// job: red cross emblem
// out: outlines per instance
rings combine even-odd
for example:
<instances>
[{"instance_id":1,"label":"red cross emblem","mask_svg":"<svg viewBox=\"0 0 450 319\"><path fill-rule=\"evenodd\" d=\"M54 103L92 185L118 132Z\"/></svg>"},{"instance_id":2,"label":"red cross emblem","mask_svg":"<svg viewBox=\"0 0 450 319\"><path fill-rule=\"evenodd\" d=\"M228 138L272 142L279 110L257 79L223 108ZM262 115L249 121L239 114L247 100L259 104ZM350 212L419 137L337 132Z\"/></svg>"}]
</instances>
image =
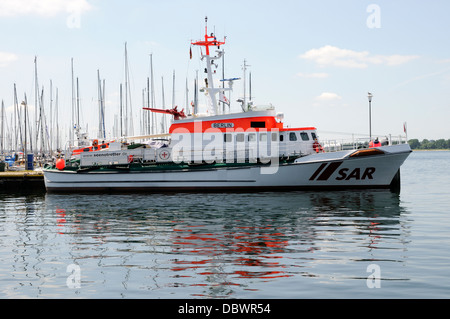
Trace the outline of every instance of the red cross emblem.
<instances>
[{"instance_id":1,"label":"red cross emblem","mask_svg":"<svg viewBox=\"0 0 450 319\"><path fill-rule=\"evenodd\" d=\"M160 152L159 156L160 156L161 159L166 160L169 158L170 154L169 152L164 150L165 151Z\"/></svg>"}]
</instances>

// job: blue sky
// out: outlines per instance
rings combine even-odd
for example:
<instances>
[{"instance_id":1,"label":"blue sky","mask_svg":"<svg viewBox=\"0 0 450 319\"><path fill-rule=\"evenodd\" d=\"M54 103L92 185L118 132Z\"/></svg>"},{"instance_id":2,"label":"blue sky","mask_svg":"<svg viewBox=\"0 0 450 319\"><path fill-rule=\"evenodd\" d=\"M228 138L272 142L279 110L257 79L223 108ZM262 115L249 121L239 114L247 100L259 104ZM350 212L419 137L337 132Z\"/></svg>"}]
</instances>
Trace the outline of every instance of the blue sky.
<instances>
[{"instance_id":1,"label":"blue sky","mask_svg":"<svg viewBox=\"0 0 450 319\"><path fill-rule=\"evenodd\" d=\"M172 104L172 73L176 73L175 104L185 108L185 81L191 83L197 70L202 70L197 49L193 48L194 58L189 60L190 41L202 38L204 29L204 17L208 16L209 31L214 31L219 39L226 35L226 77L243 77L242 65L245 58L252 74L252 94L256 104L272 104L285 115L285 122L290 126L316 126L321 136L331 136L333 132L368 134L368 91L374 95L372 106L372 135L402 134L404 121L408 126L408 138L428 139L449 138L450 98L446 97L450 87L450 45L448 41L450 2L442 0L424 1L381 1L345 0L299 1L233 0L223 1L169 0L165 1L141 0L0 0L0 97L10 113L13 103L13 85L16 83L19 101L27 94L29 104L34 105L34 57L37 56L39 86L44 88L44 97L47 110L50 103L50 79L59 92L60 126L69 126L71 110L71 61L73 57L75 77L79 77L82 123L94 136L98 123L97 69L106 84L107 131L111 132L114 114L118 113L120 83L124 83L124 46L127 42L135 133L139 133L139 114L142 103L142 91L150 74L150 57L152 53L157 104L161 104L161 83L164 78L166 106ZM231 100L236 100L242 93L242 83L237 83ZM191 87L189 100L193 100Z\"/></svg>"}]
</instances>

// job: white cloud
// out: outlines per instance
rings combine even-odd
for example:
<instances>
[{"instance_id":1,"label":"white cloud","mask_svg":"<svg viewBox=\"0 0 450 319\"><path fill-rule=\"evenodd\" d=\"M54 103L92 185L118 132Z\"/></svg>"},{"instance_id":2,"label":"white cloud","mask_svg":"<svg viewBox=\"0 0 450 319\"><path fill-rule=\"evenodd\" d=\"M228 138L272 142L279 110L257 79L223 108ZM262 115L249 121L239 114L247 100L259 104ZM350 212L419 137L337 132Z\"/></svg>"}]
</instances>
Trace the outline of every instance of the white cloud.
<instances>
[{"instance_id":1,"label":"white cloud","mask_svg":"<svg viewBox=\"0 0 450 319\"><path fill-rule=\"evenodd\" d=\"M6 52L0 52L0 68L3 67L5 67L11 63L17 60L18 58L15 54Z\"/></svg>"},{"instance_id":2,"label":"white cloud","mask_svg":"<svg viewBox=\"0 0 450 319\"><path fill-rule=\"evenodd\" d=\"M30 15L35 15L47 17L55 16L61 13L80 13L91 10L92 6L85 0L0 0L0 17L12 17Z\"/></svg>"},{"instance_id":3,"label":"white cloud","mask_svg":"<svg viewBox=\"0 0 450 319\"><path fill-rule=\"evenodd\" d=\"M325 102L335 101L343 99L342 98L342 97L335 93L327 92L323 92L321 95L315 98L316 101Z\"/></svg>"},{"instance_id":4,"label":"white cloud","mask_svg":"<svg viewBox=\"0 0 450 319\"><path fill-rule=\"evenodd\" d=\"M349 68L367 68L369 64L383 64L391 66L402 64L418 58L418 55L392 55L388 56L380 55L372 55L367 51L355 51L347 49L343 49L329 45L327 45L317 49L312 49L299 56L301 58L314 61L321 67L329 66L333 66Z\"/></svg>"},{"instance_id":5,"label":"white cloud","mask_svg":"<svg viewBox=\"0 0 450 319\"><path fill-rule=\"evenodd\" d=\"M330 75L327 73L298 73L297 76L307 78L326 78Z\"/></svg>"}]
</instances>

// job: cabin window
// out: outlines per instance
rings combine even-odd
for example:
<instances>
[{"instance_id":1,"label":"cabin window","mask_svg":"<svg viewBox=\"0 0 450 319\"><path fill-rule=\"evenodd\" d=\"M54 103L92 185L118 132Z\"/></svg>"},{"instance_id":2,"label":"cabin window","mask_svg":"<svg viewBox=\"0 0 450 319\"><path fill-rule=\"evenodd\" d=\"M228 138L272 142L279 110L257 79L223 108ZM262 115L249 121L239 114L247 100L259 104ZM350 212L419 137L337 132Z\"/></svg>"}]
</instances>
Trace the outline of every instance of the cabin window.
<instances>
[{"instance_id":1,"label":"cabin window","mask_svg":"<svg viewBox=\"0 0 450 319\"><path fill-rule=\"evenodd\" d=\"M267 141L267 134L265 133L261 133L260 136L260 141L263 142Z\"/></svg>"},{"instance_id":2,"label":"cabin window","mask_svg":"<svg viewBox=\"0 0 450 319\"><path fill-rule=\"evenodd\" d=\"M225 133L224 136L224 142L232 142L232 135L229 133Z\"/></svg>"},{"instance_id":3,"label":"cabin window","mask_svg":"<svg viewBox=\"0 0 450 319\"><path fill-rule=\"evenodd\" d=\"M280 142L284 141L284 135L282 134L280 134L280 139L279 137Z\"/></svg>"},{"instance_id":4,"label":"cabin window","mask_svg":"<svg viewBox=\"0 0 450 319\"><path fill-rule=\"evenodd\" d=\"M301 132L300 135L303 141L308 141L309 139L309 137L307 133L305 132Z\"/></svg>"},{"instance_id":5,"label":"cabin window","mask_svg":"<svg viewBox=\"0 0 450 319\"><path fill-rule=\"evenodd\" d=\"M271 138L272 142L276 142L278 139L278 134L276 133L271 133Z\"/></svg>"},{"instance_id":6,"label":"cabin window","mask_svg":"<svg viewBox=\"0 0 450 319\"><path fill-rule=\"evenodd\" d=\"M290 132L289 136L289 140L292 141L297 141L297 137L295 133L296 132Z\"/></svg>"},{"instance_id":7,"label":"cabin window","mask_svg":"<svg viewBox=\"0 0 450 319\"><path fill-rule=\"evenodd\" d=\"M254 133L249 133L248 136L248 140L249 142L253 142L256 141L256 134Z\"/></svg>"},{"instance_id":8,"label":"cabin window","mask_svg":"<svg viewBox=\"0 0 450 319\"><path fill-rule=\"evenodd\" d=\"M313 133L312 131L311 135L313 140L315 140L317 137L314 131Z\"/></svg>"},{"instance_id":9,"label":"cabin window","mask_svg":"<svg viewBox=\"0 0 450 319\"><path fill-rule=\"evenodd\" d=\"M236 136L236 142L244 142L244 137L245 137L243 133L238 133Z\"/></svg>"},{"instance_id":10,"label":"cabin window","mask_svg":"<svg viewBox=\"0 0 450 319\"><path fill-rule=\"evenodd\" d=\"M90 150L90 148L85 148L84 147L83 152L89 152Z\"/></svg>"},{"instance_id":11,"label":"cabin window","mask_svg":"<svg viewBox=\"0 0 450 319\"><path fill-rule=\"evenodd\" d=\"M265 128L265 122L263 121L259 121L255 122L257 121L253 122L253 120L251 123L251 127L254 128Z\"/></svg>"}]
</instances>

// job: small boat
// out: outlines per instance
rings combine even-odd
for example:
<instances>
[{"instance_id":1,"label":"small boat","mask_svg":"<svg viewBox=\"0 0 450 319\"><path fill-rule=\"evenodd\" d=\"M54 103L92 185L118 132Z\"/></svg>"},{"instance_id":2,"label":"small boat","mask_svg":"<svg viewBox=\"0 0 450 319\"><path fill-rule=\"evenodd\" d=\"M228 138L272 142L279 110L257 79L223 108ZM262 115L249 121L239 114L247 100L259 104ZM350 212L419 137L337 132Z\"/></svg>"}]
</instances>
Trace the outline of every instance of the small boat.
<instances>
[{"instance_id":1,"label":"small boat","mask_svg":"<svg viewBox=\"0 0 450 319\"><path fill-rule=\"evenodd\" d=\"M284 114L276 112L272 105L256 106L245 98L240 100L242 111L234 113L225 111L225 107L219 107L219 101L226 102L224 93L232 90L233 82L239 78L223 80L229 87L215 87L216 61L225 54L220 48L226 41L219 41L213 33L209 34L206 25L204 39L190 44L204 48L200 59L205 62L206 84L199 90L206 93L210 104L210 114L200 114L195 112L188 114L176 107L168 109L143 108L152 112L170 114L173 118L168 134L146 136L154 141L160 139L165 142L124 146L120 143L108 143L108 150L79 152L79 159L69 161L60 158L55 165L44 168L44 179L47 192L143 191L148 192L183 191L266 191L383 188L398 190L400 185L400 167L412 151L408 143L378 143L369 148L367 144L352 143L331 149L328 145L322 146L318 138L317 129L312 126L292 128L284 126ZM211 48L215 48L216 55L212 56Z\"/></svg>"},{"instance_id":2,"label":"small boat","mask_svg":"<svg viewBox=\"0 0 450 319\"><path fill-rule=\"evenodd\" d=\"M104 150L109 148L109 142L105 142L99 143L98 139L96 139L92 141L92 145L86 145L83 147L75 149L72 152L72 156L76 156L79 155L84 152L90 152Z\"/></svg>"}]
</instances>

